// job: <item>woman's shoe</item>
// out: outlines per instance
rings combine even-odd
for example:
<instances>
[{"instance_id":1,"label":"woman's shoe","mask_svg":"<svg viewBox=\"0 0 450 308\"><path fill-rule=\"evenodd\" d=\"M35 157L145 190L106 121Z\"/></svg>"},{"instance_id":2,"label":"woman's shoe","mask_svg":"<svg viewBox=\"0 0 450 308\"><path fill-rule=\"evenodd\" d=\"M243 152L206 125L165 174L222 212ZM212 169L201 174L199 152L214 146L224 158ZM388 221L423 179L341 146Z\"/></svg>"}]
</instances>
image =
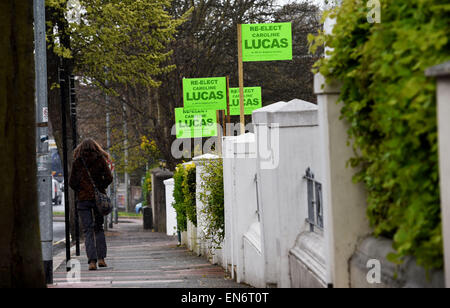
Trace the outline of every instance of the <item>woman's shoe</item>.
<instances>
[{"instance_id":1,"label":"woman's shoe","mask_svg":"<svg viewBox=\"0 0 450 308\"><path fill-rule=\"evenodd\" d=\"M104 259L99 259L98 262L99 267L103 267L101 268L107 267L107 265Z\"/></svg>"},{"instance_id":2,"label":"woman's shoe","mask_svg":"<svg viewBox=\"0 0 450 308\"><path fill-rule=\"evenodd\" d=\"M95 261L91 261L89 264L89 271L92 271L97 270L97 266Z\"/></svg>"}]
</instances>

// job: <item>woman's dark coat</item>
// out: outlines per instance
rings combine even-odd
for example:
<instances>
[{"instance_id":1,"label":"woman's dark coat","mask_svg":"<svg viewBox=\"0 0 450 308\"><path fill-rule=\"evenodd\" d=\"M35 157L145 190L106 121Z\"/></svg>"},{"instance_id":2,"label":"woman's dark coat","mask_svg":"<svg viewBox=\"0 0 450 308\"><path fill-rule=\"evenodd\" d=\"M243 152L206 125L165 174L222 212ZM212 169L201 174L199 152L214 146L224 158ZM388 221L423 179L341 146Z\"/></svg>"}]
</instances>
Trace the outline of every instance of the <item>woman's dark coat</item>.
<instances>
[{"instance_id":1,"label":"woman's dark coat","mask_svg":"<svg viewBox=\"0 0 450 308\"><path fill-rule=\"evenodd\" d=\"M113 182L113 177L106 160L103 155L96 152L84 152L82 156L96 185L100 192L105 193L107 187ZM78 158L73 162L71 174L69 182L70 187L78 193L78 201L82 201L95 200L94 188L89 178L88 174L81 158Z\"/></svg>"}]
</instances>

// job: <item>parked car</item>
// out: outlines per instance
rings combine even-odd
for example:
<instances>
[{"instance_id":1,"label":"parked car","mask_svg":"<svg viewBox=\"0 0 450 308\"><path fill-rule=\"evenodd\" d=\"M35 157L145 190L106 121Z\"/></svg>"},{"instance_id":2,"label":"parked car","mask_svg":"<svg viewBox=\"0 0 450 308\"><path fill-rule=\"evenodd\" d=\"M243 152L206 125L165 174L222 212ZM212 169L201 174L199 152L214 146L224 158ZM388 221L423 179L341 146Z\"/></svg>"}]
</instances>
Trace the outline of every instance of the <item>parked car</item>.
<instances>
[{"instance_id":1,"label":"parked car","mask_svg":"<svg viewBox=\"0 0 450 308\"><path fill-rule=\"evenodd\" d=\"M135 210L136 214L142 213L142 202L138 203L137 203L135 207Z\"/></svg>"},{"instance_id":2,"label":"parked car","mask_svg":"<svg viewBox=\"0 0 450 308\"><path fill-rule=\"evenodd\" d=\"M52 178L52 203L55 205L61 205L62 201L62 184L57 181L56 179Z\"/></svg>"}]
</instances>

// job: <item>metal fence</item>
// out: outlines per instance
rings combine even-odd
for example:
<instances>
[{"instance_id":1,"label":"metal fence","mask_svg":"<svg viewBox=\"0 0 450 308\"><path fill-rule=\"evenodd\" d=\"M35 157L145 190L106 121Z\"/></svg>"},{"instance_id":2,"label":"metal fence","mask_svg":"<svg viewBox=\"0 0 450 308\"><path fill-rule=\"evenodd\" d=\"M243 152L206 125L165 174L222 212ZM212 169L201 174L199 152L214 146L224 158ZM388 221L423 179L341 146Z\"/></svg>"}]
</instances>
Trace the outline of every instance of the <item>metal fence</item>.
<instances>
[{"instance_id":1,"label":"metal fence","mask_svg":"<svg viewBox=\"0 0 450 308\"><path fill-rule=\"evenodd\" d=\"M323 207L322 188L322 184L315 180L314 174L309 167L304 177L307 181L307 188L308 210L308 215L307 222L309 223L311 232L314 232L316 228L322 231L324 226L323 219Z\"/></svg>"}]
</instances>

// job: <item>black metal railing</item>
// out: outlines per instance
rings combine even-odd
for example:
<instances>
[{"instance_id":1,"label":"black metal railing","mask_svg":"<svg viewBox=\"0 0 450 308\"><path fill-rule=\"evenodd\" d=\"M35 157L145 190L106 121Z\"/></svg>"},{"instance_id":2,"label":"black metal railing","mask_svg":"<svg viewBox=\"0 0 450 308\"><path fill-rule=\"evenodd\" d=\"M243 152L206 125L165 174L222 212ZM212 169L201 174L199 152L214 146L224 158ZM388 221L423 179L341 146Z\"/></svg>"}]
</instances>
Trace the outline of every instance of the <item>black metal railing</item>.
<instances>
[{"instance_id":1,"label":"black metal railing","mask_svg":"<svg viewBox=\"0 0 450 308\"><path fill-rule=\"evenodd\" d=\"M322 184L315 180L314 174L309 167L304 177L307 181L307 188L308 210L308 215L307 222L309 223L311 232L314 232L316 227L317 228L322 231L324 226L323 217L323 207L322 188Z\"/></svg>"}]
</instances>

